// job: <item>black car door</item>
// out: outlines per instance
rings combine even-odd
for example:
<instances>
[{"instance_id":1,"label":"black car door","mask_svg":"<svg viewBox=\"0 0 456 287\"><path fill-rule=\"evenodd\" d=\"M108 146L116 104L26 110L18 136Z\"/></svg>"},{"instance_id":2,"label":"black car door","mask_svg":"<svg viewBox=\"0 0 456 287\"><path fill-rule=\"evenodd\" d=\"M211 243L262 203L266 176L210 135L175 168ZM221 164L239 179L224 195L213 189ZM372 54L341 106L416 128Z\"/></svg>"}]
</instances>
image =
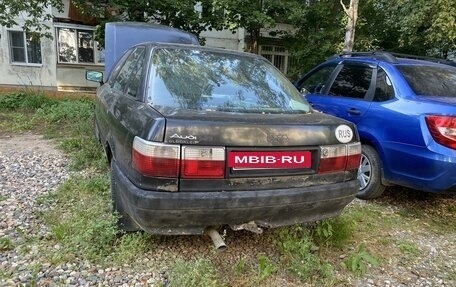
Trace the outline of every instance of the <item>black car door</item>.
<instances>
[{"instance_id":1,"label":"black car door","mask_svg":"<svg viewBox=\"0 0 456 287\"><path fill-rule=\"evenodd\" d=\"M134 49L123 63L119 63L120 67L115 67L114 71L118 68L120 68L109 82L109 91L111 103L108 103L107 117L109 121L110 133L109 140L112 152L119 165L129 164L131 157L131 147L134 137L140 128L137 123L142 114L137 112L140 108L144 106L143 97L144 76L146 48L143 46L139 46Z\"/></svg>"}]
</instances>

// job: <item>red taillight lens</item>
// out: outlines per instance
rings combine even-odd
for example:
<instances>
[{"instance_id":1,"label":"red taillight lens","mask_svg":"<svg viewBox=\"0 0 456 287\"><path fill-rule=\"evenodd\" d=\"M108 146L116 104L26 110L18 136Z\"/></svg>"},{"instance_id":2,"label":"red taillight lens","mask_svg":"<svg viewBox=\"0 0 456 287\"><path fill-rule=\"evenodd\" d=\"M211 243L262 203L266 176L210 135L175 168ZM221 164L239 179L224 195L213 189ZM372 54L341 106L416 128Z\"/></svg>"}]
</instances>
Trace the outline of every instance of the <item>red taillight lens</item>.
<instances>
[{"instance_id":1,"label":"red taillight lens","mask_svg":"<svg viewBox=\"0 0 456 287\"><path fill-rule=\"evenodd\" d=\"M225 172L225 149L221 147L213 147L191 146L184 146L182 156L182 163L181 172L182 178L192 178L196 179L209 178L224 178Z\"/></svg>"},{"instance_id":2,"label":"red taillight lens","mask_svg":"<svg viewBox=\"0 0 456 287\"><path fill-rule=\"evenodd\" d=\"M320 146L320 162L318 170L318 173L324 173L341 171L348 170L358 169L360 163L361 151L361 143L355 143L353 144L342 145L324 146Z\"/></svg>"},{"instance_id":3,"label":"red taillight lens","mask_svg":"<svg viewBox=\"0 0 456 287\"><path fill-rule=\"evenodd\" d=\"M148 176L177 178L179 174L180 162L180 147L177 145L171 145L146 141L136 136L133 143L132 158L132 164L133 168L143 175Z\"/></svg>"},{"instance_id":4,"label":"red taillight lens","mask_svg":"<svg viewBox=\"0 0 456 287\"><path fill-rule=\"evenodd\" d=\"M361 155L361 144L359 143L354 143L356 144L351 144L347 145L347 161L346 170L356 170L358 169L360 165Z\"/></svg>"},{"instance_id":5,"label":"red taillight lens","mask_svg":"<svg viewBox=\"0 0 456 287\"><path fill-rule=\"evenodd\" d=\"M448 147L452 149L456 149L456 117L446 116L429 115L425 117L427 125L431 135L436 142L444 146Z\"/></svg>"},{"instance_id":6,"label":"red taillight lens","mask_svg":"<svg viewBox=\"0 0 456 287\"><path fill-rule=\"evenodd\" d=\"M322 146L321 149L320 163L318 171L320 173L332 172L345 170L347 160L346 149L346 145L336 145L334 146Z\"/></svg>"}]
</instances>

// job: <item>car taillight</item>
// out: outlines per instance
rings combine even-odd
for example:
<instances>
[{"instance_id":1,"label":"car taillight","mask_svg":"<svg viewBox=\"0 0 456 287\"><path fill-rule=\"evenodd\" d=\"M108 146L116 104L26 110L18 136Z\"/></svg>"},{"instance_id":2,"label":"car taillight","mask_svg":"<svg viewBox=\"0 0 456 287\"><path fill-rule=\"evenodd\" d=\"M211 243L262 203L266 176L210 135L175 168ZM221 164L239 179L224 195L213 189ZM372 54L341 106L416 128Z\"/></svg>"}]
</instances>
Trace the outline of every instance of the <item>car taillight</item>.
<instances>
[{"instance_id":1,"label":"car taillight","mask_svg":"<svg viewBox=\"0 0 456 287\"><path fill-rule=\"evenodd\" d=\"M354 144L325 146L320 146L320 165L319 163L318 173L323 173L340 171L358 169L360 162L361 150L361 146L359 142Z\"/></svg>"},{"instance_id":2,"label":"car taillight","mask_svg":"<svg viewBox=\"0 0 456 287\"><path fill-rule=\"evenodd\" d=\"M429 115L425 117L426 123L431 135L436 142L444 146L448 147L452 149L456 149L456 117L446 116Z\"/></svg>"},{"instance_id":3,"label":"car taillight","mask_svg":"<svg viewBox=\"0 0 456 287\"><path fill-rule=\"evenodd\" d=\"M355 143L353 144L348 144L347 147L347 161L346 170L358 170L359 166L360 166L361 154L362 151L360 143Z\"/></svg>"},{"instance_id":4,"label":"car taillight","mask_svg":"<svg viewBox=\"0 0 456 287\"><path fill-rule=\"evenodd\" d=\"M192 146L183 146L181 172L182 178L224 178L225 174L225 149L222 147L214 147Z\"/></svg>"},{"instance_id":5,"label":"car taillight","mask_svg":"<svg viewBox=\"0 0 456 287\"><path fill-rule=\"evenodd\" d=\"M210 178L224 178L225 174L225 148L221 147L189 146L182 146L182 158L181 155L181 145L176 145L159 143L146 141L136 136L133 143L132 158L132 165L134 169L144 176L159 177L178 178L179 174L183 178L197 178L201 179Z\"/></svg>"},{"instance_id":6,"label":"car taillight","mask_svg":"<svg viewBox=\"0 0 456 287\"><path fill-rule=\"evenodd\" d=\"M180 145L171 145L146 141L136 136L133 143L132 158L132 167L141 174L146 176L163 177L168 177L175 178L179 176L180 162Z\"/></svg>"}]
</instances>

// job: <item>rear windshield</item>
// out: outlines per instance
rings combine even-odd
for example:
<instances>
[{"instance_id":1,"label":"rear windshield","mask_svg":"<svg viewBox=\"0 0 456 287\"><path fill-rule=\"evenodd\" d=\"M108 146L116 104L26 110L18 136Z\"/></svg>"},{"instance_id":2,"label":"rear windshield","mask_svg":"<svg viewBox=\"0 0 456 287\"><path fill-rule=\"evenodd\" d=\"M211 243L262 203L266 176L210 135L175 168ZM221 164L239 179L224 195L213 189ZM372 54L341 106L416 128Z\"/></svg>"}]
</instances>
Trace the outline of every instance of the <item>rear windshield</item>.
<instances>
[{"instance_id":1,"label":"rear windshield","mask_svg":"<svg viewBox=\"0 0 456 287\"><path fill-rule=\"evenodd\" d=\"M152 60L153 68L149 79L148 102L155 108L159 110L169 108L212 111L251 113L306 113L310 111L310 107L297 90L281 73L265 60L242 55L193 49L167 48L161 48L154 52Z\"/></svg>"},{"instance_id":2,"label":"rear windshield","mask_svg":"<svg viewBox=\"0 0 456 287\"><path fill-rule=\"evenodd\" d=\"M454 97L456 97L456 69L450 66L446 67L426 66L417 66L412 65L408 66L397 66L404 76L412 89L417 95L422 96Z\"/></svg>"}]
</instances>

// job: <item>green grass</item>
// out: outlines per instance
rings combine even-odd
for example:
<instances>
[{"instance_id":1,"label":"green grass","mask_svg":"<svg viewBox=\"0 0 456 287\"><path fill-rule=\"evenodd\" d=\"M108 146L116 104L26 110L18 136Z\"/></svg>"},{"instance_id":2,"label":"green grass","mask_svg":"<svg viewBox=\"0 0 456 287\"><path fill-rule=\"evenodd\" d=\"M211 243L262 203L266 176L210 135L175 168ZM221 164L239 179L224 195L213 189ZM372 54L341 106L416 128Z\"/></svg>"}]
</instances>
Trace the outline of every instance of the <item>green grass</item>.
<instances>
[{"instance_id":1,"label":"green grass","mask_svg":"<svg viewBox=\"0 0 456 287\"><path fill-rule=\"evenodd\" d=\"M332 268L331 264L322 260L316 252L316 247L310 234L309 230L300 226L295 226L291 228L281 228L275 231L275 240L274 242L282 254L283 262L289 272L301 280L309 282L318 282L328 280L332 274Z\"/></svg>"},{"instance_id":2,"label":"green grass","mask_svg":"<svg viewBox=\"0 0 456 287\"><path fill-rule=\"evenodd\" d=\"M366 273L369 266L379 266L379 260L369 252L366 249L365 245L361 244L356 252L351 253L348 258L343 261L342 264L343 266L352 272L357 275L362 275Z\"/></svg>"},{"instance_id":3,"label":"green grass","mask_svg":"<svg viewBox=\"0 0 456 287\"><path fill-rule=\"evenodd\" d=\"M415 243L407 241L403 241L399 243L398 246L402 253L413 256L419 255L422 251L421 250Z\"/></svg>"},{"instance_id":4,"label":"green grass","mask_svg":"<svg viewBox=\"0 0 456 287\"><path fill-rule=\"evenodd\" d=\"M215 287L221 287L225 286L217 277L216 267L209 261L203 258L189 261L185 261L181 259L176 260L172 266L169 278L169 287L187 287L196 286Z\"/></svg>"},{"instance_id":5,"label":"green grass","mask_svg":"<svg viewBox=\"0 0 456 287\"><path fill-rule=\"evenodd\" d=\"M96 260L105 257L112 252L115 243L117 239L117 233L116 218L111 212L109 189L109 180L107 175L98 175L90 178L74 177L67 181L58 189L57 193L50 195L49 201L56 205L54 209L44 215L45 222L50 226L55 239L68 249L68 252L74 253L92 260Z\"/></svg>"},{"instance_id":6,"label":"green grass","mask_svg":"<svg viewBox=\"0 0 456 287\"><path fill-rule=\"evenodd\" d=\"M0 252L8 251L14 249L14 245L12 241L9 237L3 236L5 237L0 237Z\"/></svg>"},{"instance_id":7,"label":"green grass","mask_svg":"<svg viewBox=\"0 0 456 287\"><path fill-rule=\"evenodd\" d=\"M59 187L56 192L39 199L38 203L50 207L38 217L46 222L53 235L46 239L33 238L16 246L12 239L5 237L0 238L0 252L15 249L22 253L28 253L31 245L38 240L46 241L40 245L40 252L47 255L48 262L55 265L67 262L85 260L106 266L130 264L142 271L141 258L153 257L157 248L170 259L160 264L168 265L170 286L275 286L281 282L293 282L297 286L308 284L319 286L349 285L351 281L386 264L389 255L412 261L419 255L419 247L407 240L398 240L392 235L392 231L406 228L410 230L423 230L445 234L456 232L456 209L451 198L426 201L403 202L396 204L397 210L386 209L391 203L380 200L361 205L353 205L346 209L341 216L305 226L301 225L276 229L260 236L268 236L272 246L260 246L251 254L241 254L234 263L212 263L212 260L224 255L189 253L191 259L181 259L179 251L163 248L163 240L143 232L129 233L119 232L116 225L117 218L112 212L107 165L102 149L93 136L93 102L88 99L49 99L40 94L16 93L0 97L0 132L11 133L32 130L55 140L59 147L71 158L71 168L76 171L84 171L79 175L75 175ZM455 272L448 274L449 278L456 278ZM55 246L59 246L59 251L55 253ZM0 201L5 201L6 197L0 197ZM0 272L0 278L7 275Z\"/></svg>"}]
</instances>

